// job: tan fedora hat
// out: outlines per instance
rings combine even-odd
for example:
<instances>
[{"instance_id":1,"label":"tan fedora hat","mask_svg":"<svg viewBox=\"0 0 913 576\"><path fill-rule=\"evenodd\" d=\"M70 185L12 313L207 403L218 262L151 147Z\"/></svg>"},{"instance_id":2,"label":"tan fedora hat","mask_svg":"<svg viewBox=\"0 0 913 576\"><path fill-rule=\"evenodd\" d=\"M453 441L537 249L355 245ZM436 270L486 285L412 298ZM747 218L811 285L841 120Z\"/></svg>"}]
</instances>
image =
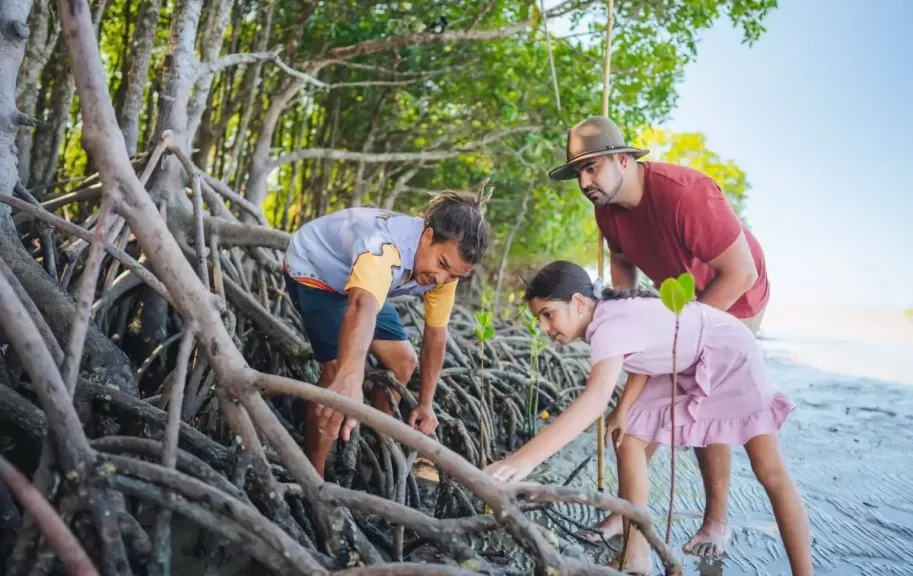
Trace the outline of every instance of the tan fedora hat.
<instances>
[{"instance_id":1,"label":"tan fedora hat","mask_svg":"<svg viewBox=\"0 0 913 576\"><path fill-rule=\"evenodd\" d=\"M548 176L555 180L565 180L577 178L577 173L573 166L584 160L598 156L610 154L631 153L635 158L639 158L649 153L649 151L627 145L620 130L612 120L603 116L591 116L570 129L568 136L567 149L567 160L565 164L551 171Z\"/></svg>"}]
</instances>

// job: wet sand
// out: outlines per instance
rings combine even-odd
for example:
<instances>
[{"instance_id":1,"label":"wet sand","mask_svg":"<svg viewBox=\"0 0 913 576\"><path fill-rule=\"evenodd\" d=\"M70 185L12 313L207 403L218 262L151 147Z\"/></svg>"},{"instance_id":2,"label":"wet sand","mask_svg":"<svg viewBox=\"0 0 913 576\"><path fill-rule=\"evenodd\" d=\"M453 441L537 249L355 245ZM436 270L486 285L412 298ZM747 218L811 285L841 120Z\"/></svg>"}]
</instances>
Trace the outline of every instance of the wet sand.
<instances>
[{"instance_id":1,"label":"wet sand","mask_svg":"<svg viewBox=\"0 0 913 576\"><path fill-rule=\"evenodd\" d=\"M780 433L781 448L807 506L811 524L816 574L837 576L862 575L913 575L913 385L824 371L798 362L795 356L770 342L763 343L770 375L780 390L787 394L797 406ZM770 575L791 573L766 494L754 477L743 449L735 447L729 510L732 537L728 553L722 560L702 561L679 551L700 523L704 500L702 483L692 450L677 453L676 512L673 522L672 543L689 575ZM592 429L554 457L530 480L561 483L595 449L595 434ZM669 449L660 449L650 465L651 485L649 507L659 533L664 534L668 503ZM571 505L561 511L573 518L591 524L599 519L592 510ZM572 484L593 489L596 483L595 457ZM606 489L614 494L616 488L614 455L610 449L606 456ZM582 546L587 554L602 562L612 559L615 551Z\"/></svg>"}]
</instances>

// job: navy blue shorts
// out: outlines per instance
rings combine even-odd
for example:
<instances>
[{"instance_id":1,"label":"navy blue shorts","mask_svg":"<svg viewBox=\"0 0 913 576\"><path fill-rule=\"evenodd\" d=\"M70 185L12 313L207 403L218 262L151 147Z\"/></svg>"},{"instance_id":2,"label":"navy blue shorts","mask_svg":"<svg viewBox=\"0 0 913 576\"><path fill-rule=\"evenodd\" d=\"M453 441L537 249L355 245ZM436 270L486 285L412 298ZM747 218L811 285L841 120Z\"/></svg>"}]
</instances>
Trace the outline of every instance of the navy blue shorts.
<instances>
[{"instance_id":1,"label":"navy blue shorts","mask_svg":"<svg viewBox=\"0 0 913 576\"><path fill-rule=\"evenodd\" d=\"M302 316L304 328L318 362L324 363L338 358L338 339L344 312L348 301L347 295L305 286L297 282L286 273L285 278L287 289L293 304ZM389 302L385 302L377 316L373 340L406 341L407 337L399 315Z\"/></svg>"}]
</instances>

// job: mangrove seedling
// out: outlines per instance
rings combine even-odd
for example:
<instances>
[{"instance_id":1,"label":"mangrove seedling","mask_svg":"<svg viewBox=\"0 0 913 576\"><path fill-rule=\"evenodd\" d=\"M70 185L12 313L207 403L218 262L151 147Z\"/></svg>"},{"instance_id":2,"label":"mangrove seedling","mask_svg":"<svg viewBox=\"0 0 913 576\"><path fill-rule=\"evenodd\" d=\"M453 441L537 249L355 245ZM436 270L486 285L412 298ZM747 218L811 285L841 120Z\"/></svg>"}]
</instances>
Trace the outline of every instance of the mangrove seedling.
<instances>
[{"instance_id":1,"label":"mangrove seedling","mask_svg":"<svg viewBox=\"0 0 913 576\"><path fill-rule=\"evenodd\" d=\"M669 508L666 533L666 543L670 543L676 471L675 462L675 414L674 405L677 388L677 339L679 331L680 315L687 303L692 300L695 290L695 284L693 276L689 273L684 273L677 278L668 278L660 286L660 297L665 306L675 314L675 325L672 352L672 383L670 401L671 431L670 443L671 449L671 472Z\"/></svg>"},{"instance_id":2,"label":"mangrove seedling","mask_svg":"<svg viewBox=\"0 0 913 576\"><path fill-rule=\"evenodd\" d=\"M532 314L528 308L524 308L521 319L530 337L530 379L527 398L527 423L529 436L533 436L537 433L539 396L538 377L538 361L540 353L548 346L548 341L542 337L536 317Z\"/></svg>"}]
</instances>

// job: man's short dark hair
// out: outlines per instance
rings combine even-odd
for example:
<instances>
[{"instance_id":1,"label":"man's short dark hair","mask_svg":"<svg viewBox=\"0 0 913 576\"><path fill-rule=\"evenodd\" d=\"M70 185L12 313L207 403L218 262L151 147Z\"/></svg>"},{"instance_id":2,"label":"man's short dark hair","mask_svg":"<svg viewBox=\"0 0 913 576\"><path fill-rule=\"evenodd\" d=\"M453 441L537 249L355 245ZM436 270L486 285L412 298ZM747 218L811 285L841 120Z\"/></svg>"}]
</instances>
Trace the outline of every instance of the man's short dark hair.
<instances>
[{"instance_id":1,"label":"man's short dark hair","mask_svg":"<svg viewBox=\"0 0 913 576\"><path fill-rule=\"evenodd\" d=\"M480 263L488 247L490 231L488 223L484 219L482 208L485 201L466 194L448 191L437 194L425 211L425 225L433 230L433 242L437 243L457 240L460 256L470 264L475 265Z\"/></svg>"}]
</instances>

